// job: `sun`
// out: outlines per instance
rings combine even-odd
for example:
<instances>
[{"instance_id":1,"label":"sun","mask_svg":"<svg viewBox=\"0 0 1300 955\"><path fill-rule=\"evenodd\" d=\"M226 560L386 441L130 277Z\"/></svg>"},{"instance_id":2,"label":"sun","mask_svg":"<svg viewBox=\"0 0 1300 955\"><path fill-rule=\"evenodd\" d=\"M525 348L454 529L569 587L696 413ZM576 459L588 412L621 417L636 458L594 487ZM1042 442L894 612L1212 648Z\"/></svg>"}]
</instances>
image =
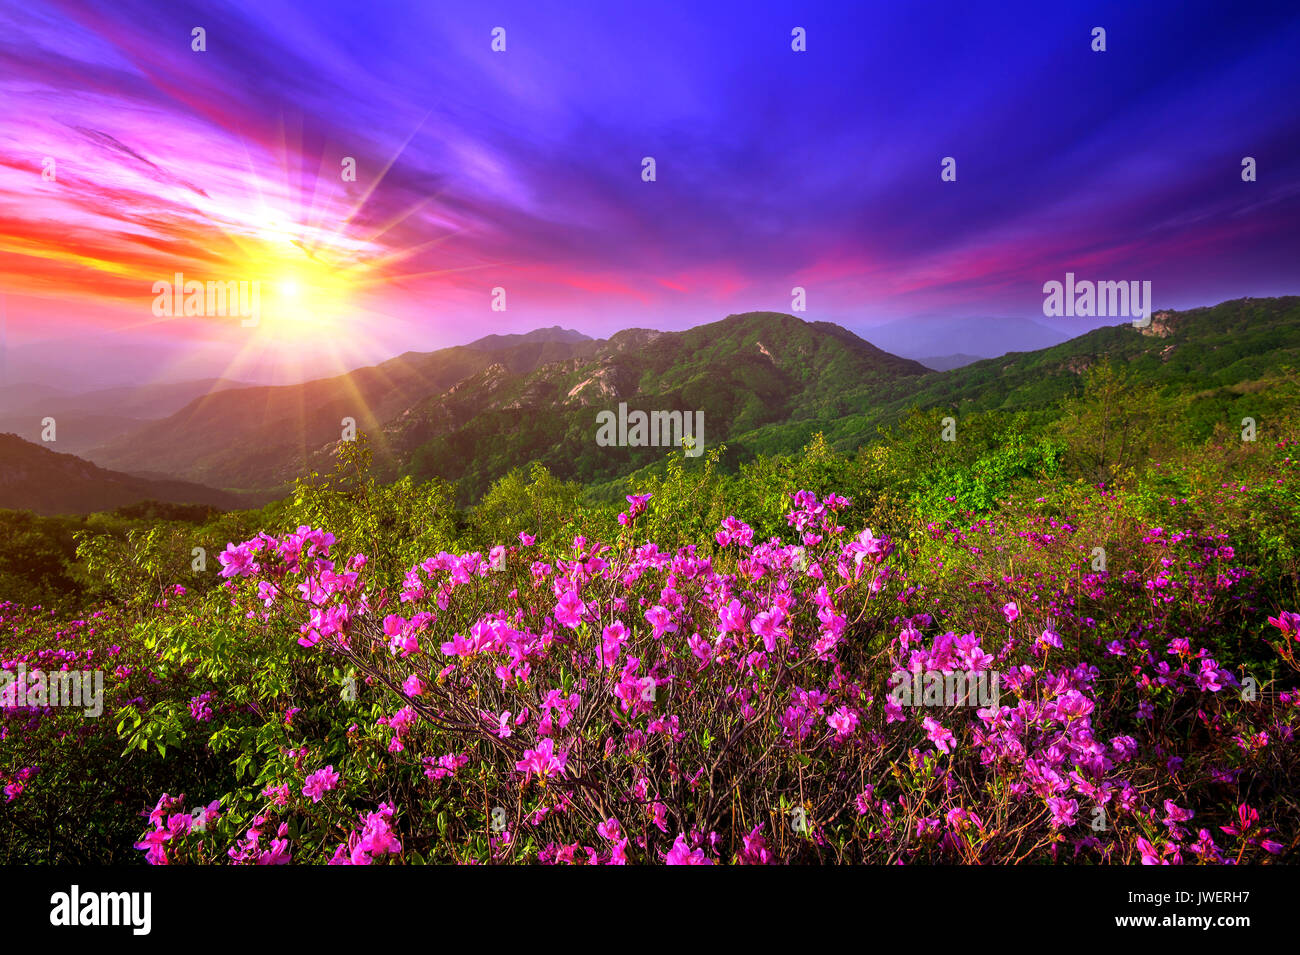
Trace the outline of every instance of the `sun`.
<instances>
[{"instance_id":1,"label":"sun","mask_svg":"<svg viewBox=\"0 0 1300 955\"><path fill-rule=\"evenodd\" d=\"M341 336L346 318L356 309L355 284L345 270L328 267L305 259L290 270L267 263L267 278L262 281L262 318L258 333L259 337L287 344L301 343L311 340L319 341Z\"/></svg>"},{"instance_id":2,"label":"sun","mask_svg":"<svg viewBox=\"0 0 1300 955\"><path fill-rule=\"evenodd\" d=\"M251 336L256 346L286 346L291 348L307 344L345 344L350 331L355 332L359 293L370 271L355 260L354 252L335 237L311 236L309 228L301 225L293 229L282 227L262 230L244 240L240 264L233 267L257 282L260 290L260 319Z\"/></svg>"},{"instance_id":3,"label":"sun","mask_svg":"<svg viewBox=\"0 0 1300 955\"><path fill-rule=\"evenodd\" d=\"M203 258L202 272L255 285L259 298L255 320L241 319L231 334L239 349L231 360L231 368L268 360L290 364L323 354L332 360L340 373L357 365L356 356L371 353L377 325L391 315L394 295L409 283L438 278L487 264L455 268L421 267L430 249L454 238L461 229L443 221L444 234L413 244L395 241L437 196L423 197L409 205L377 215L368 205L391 167L425 122L421 120L372 183L360 191L339 190L331 177L312 176L292 157L303 152L301 143L285 142L280 163L258 170L251 157L239 191L186 198L199 218L214 234L213 246Z\"/></svg>"}]
</instances>

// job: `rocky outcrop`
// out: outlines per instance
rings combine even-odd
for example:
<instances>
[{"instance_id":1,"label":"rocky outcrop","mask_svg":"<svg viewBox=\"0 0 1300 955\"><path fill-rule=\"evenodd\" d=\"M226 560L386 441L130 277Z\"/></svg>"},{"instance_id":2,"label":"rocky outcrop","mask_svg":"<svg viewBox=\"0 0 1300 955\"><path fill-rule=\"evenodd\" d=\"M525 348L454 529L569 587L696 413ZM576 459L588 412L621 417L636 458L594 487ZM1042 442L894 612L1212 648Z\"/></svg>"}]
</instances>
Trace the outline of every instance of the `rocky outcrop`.
<instances>
[{"instance_id":1,"label":"rocky outcrop","mask_svg":"<svg viewBox=\"0 0 1300 955\"><path fill-rule=\"evenodd\" d=\"M1154 313L1151 318L1151 324L1139 329L1142 335L1164 338L1172 334L1174 329L1174 317L1175 313L1167 310L1163 310Z\"/></svg>"}]
</instances>

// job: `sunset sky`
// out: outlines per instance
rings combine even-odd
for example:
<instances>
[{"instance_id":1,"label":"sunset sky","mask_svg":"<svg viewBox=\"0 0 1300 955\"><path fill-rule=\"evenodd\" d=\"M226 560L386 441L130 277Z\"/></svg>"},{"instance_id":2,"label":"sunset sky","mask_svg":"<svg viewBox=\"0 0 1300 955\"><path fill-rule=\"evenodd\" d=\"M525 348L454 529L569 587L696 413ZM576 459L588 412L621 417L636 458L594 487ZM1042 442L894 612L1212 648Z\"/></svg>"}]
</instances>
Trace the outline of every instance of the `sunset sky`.
<instances>
[{"instance_id":1,"label":"sunset sky","mask_svg":"<svg viewBox=\"0 0 1300 955\"><path fill-rule=\"evenodd\" d=\"M866 3L328 2L113 2L7 3L0 9L0 258L9 376L27 354L60 384L224 374L246 380L290 380L500 333L558 324L601 337L628 326L676 329L761 307L789 312L793 285L808 288L808 318L837 321L868 337L875 323L926 316L1042 318L1043 282L1064 277L1152 281L1156 307L1187 308L1235 297L1300 293L1300 6L1291 3ZM261 323L250 329L234 317L155 317L153 284L181 272L187 279L261 282ZM956 157L957 183L940 181L942 157ZM1258 182L1241 181L1243 156L1258 160ZM807 53L791 51L791 28L807 29ZM1092 27L1107 29L1107 52L1090 50ZM641 181L642 157L656 158L657 182ZM491 311L491 289L506 288L507 311ZM506 29L506 52L491 51L493 27ZM191 50L192 28L206 29L206 52ZM357 181L342 181L343 158L356 159Z\"/></svg>"}]
</instances>

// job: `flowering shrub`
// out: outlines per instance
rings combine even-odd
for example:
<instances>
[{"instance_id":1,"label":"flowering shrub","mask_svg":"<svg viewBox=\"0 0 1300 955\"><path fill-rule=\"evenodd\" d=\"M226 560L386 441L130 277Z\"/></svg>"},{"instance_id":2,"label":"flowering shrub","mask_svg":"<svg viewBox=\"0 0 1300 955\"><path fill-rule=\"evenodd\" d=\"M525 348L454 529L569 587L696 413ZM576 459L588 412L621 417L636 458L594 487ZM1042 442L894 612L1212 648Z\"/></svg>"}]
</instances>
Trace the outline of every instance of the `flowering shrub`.
<instances>
[{"instance_id":1,"label":"flowering shrub","mask_svg":"<svg viewBox=\"0 0 1300 955\"><path fill-rule=\"evenodd\" d=\"M852 502L802 491L792 495L787 538L762 541L735 515L722 520L712 538L665 552L638 534L652 504L645 495L630 496L615 539L541 548L529 531L484 552L440 552L411 566L401 587L372 586L364 554L337 554L333 534L310 527L231 544L221 556L227 608L210 610L227 652L276 662L259 695L243 695L209 743L240 748L236 774L256 777L224 794L199 831L180 797L162 795L137 845L152 862L463 862L754 864L805 862L1261 862L1290 851L1295 843L1296 724L1295 613L1272 617L1273 638L1233 660L1230 646L1207 646L1229 615L1250 616L1248 581L1221 535L1153 530L1125 537L1106 573L1084 570L1091 549L1074 522L1045 516L1017 529L994 522L938 526L900 551L894 541L839 523ZM998 672L1002 696L990 706L906 706L890 696L888 678L896 670ZM196 732L224 691L185 700ZM196 673L217 674L210 653Z\"/></svg>"},{"instance_id":2,"label":"flowering shrub","mask_svg":"<svg viewBox=\"0 0 1300 955\"><path fill-rule=\"evenodd\" d=\"M0 602L0 656L5 670L103 671L103 714L94 718L32 698L0 701L0 841L6 861L273 864L979 862L1259 863L1291 858L1299 837L1295 746L1300 540L1292 440L1241 447L1223 440L1165 455L1138 479L1108 488L1036 473L1029 444L970 458L973 486L937 479L928 425L912 445L879 444L848 458L818 439L798 458L760 459L729 474L712 448L694 464L676 457L613 508L536 469L504 480L470 513L455 510L446 485L379 484L345 450L341 474L299 484L292 499L204 524L97 525L78 551L87 581L111 602L72 616ZM897 673L999 675L996 699L891 695ZM193 546L207 548L207 571L191 568Z\"/></svg>"},{"instance_id":3,"label":"flowering shrub","mask_svg":"<svg viewBox=\"0 0 1300 955\"><path fill-rule=\"evenodd\" d=\"M119 608L102 609L65 622L40 607L24 608L0 600L0 666L7 689L0 692L0 813L7 837L0 840L4 862L117 863L135 861L131 845L139 829L140 810L162 786L233 785L234 779L199 741L155 718L145 722L142 713L161 715L184 707L172 694L185 692L187 677L162 664L157 653L130 635L131 623ZM66 695L33 692L43 681L52 687L61 675L100 673L103 692L96 705L65 705ZM174 611L173 602L184 598L184 588L177 586L151 610L162 615ZM124 754L119 728L132 734L132 753Z\"/></svg>"}]
</instances>

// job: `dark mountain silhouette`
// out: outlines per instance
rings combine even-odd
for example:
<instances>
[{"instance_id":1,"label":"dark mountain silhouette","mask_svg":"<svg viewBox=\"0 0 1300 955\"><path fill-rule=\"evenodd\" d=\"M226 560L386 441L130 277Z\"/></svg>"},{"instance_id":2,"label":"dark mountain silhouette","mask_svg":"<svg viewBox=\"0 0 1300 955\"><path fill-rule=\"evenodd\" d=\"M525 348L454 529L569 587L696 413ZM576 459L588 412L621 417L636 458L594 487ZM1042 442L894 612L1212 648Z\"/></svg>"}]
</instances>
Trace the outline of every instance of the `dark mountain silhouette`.
<instances>
[{"instance_id":1,"label":"dark mountain silhouette","mask_svg":"<svg viewBox=\"0 0 1300 955\"><path fill-rule=\"evenodd\" d=\"M43 515L88 513L112 509L145 501L209 505L230 509L240 503L235 496L207 487L177 480L152 480L103 469L72 454L60 453L24 440L13 434L0 434L0 508L31 510Z\"/></svg>"}]
</instances>

